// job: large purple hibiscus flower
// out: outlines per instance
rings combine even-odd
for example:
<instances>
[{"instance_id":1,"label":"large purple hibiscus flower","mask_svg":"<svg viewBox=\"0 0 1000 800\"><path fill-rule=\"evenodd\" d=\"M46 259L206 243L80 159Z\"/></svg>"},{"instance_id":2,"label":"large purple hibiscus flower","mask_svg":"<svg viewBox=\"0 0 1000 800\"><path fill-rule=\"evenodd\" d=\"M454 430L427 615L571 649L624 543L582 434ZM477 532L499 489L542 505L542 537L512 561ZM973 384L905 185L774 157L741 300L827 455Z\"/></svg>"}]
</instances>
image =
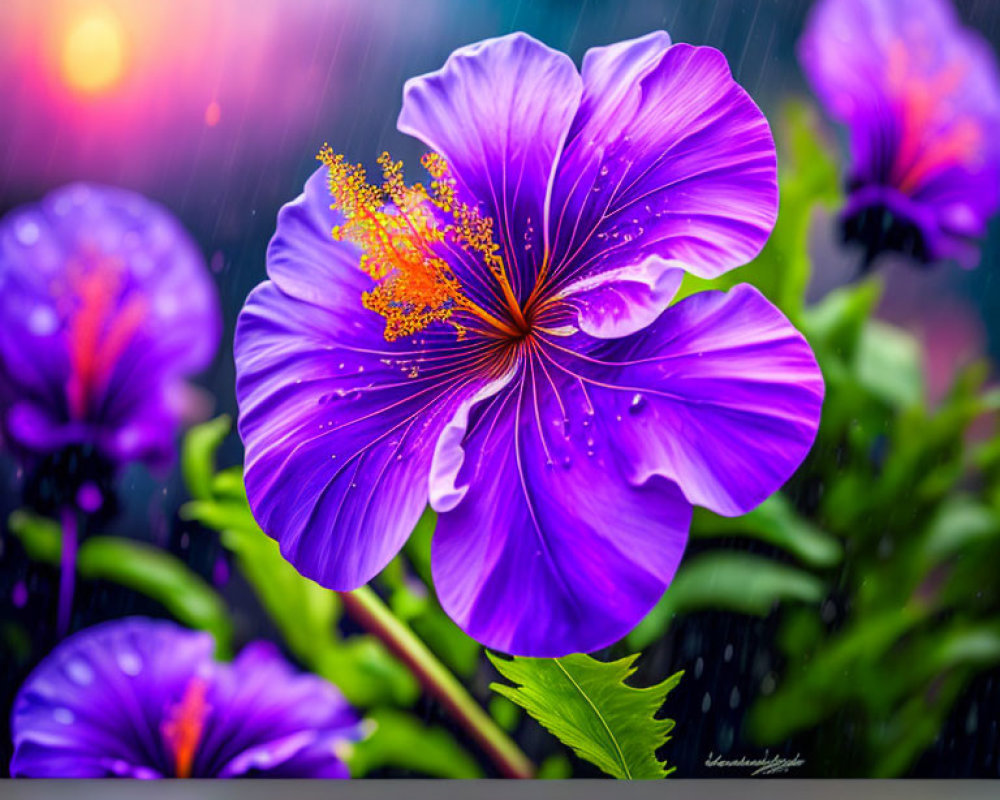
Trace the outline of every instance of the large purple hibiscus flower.
<instances>
[{"instance_id":1,"label":"large purple hibiscus flower","mask_svg":"<svg viewBox=\"0 0 1000 800\"><path fill-rule=\"evenodd\" d=\"M316 676L296 673L269 643L250 643L232 664L213 661L213 640L209 634L184 629L170 622L133 618L105 623L73 635L48 655L29 677L15 700L12 717L14 753L10 769L13 777L54 778L274 777L347 778L349 773L338 754L345 743L357 737L358 719L335 687Z\"/></svg>"},{"instance_id":2,"label":"large purple hibiscus flower","mask_svg":"<svg viewBox=\"0 0 1000 800\"><path fill-rule=\"evenodd\" d=\"M843 215L845 239L862 241L866 248L866 266L882 251L901 251L924 263L950 258L970 268L979 260L977 243L1000 200L1000 140L994 133L1000 126L1000 76L992 49L982 37L962 26L948 0L820 0L812 11L799 47L799 58L812 85L830 114L849 128L852 163L848 180L849 196Z\"/></svg>"},{"instance_id":3,"label":"large purple hibiscus flower","mask_svg":"<svg viewBox=\"0 0 1000 800\"><path fill-rule=\"evenodd\" d=\"M30 461L72 448L90 451L112 466L136 460L158 465L173 457L185 377L205 368L215 353L221 326L216 293L203 258L192 240L165 208L126 190L76 183L54 191L37 204L20 207L0 221L0 429L8 446Z\"/></svg>"},{"instance_id":4,"label":"large purple hibiscus flower","mask_svg":"<svg viewBox=\"0 0 1000 800\"><path fill-rule=\"evenodd\" d=\"M326 149L303 195L282 209L266 261L270 279L252 292L238 322L235 346L241 434L246 446L246 485L254 515L300 572L334 589L353 589L372 578L400 549L428 502L439 513L432 551L434 582L443 607L479 642L508 653L547 656L598 649L625 635L662 595L682 557L693 503L728 515L745 513L782 485L803 458L814 438L824 388L808 344L770 303L749 286L697 295L668 308L685 271L710 279L753 258L769 235L776 213L775 150L767 122L716 50L671 43L665 33L589 51L580 74L569 58L520 33L457 50L439 71L408 82L398 128L429 145L430 188L403 186L398 165L383 157L381 187Z\"/></svg>"}]
</instances>

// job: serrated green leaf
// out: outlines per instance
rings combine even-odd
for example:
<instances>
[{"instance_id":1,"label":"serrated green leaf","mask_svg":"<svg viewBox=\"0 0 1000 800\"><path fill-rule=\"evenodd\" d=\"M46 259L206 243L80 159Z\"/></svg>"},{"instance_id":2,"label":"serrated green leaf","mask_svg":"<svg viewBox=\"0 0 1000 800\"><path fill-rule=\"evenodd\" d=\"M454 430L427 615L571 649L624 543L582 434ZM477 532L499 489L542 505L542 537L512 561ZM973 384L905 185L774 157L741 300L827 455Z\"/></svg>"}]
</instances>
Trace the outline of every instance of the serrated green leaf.
<instances>
[{"instance_id":1,"label":"serrated green leaf","mask_svg":"<svg viewBox=\"0 0 1000 800\"><path fill-rule=\"evenodd\" d=\"M483 773L476 761L459 745L451 734L443 728L427 726L415 717L404 712L385 708L374 711L364 722L371 730L365 738L344 748L342 753L353 777L359 778L378 768L389 766L412 770L431 777L454 779L471 779L481 777Z\"/></svg>"},{"instance_id":2,"label":"serrated green leaf","mask_svg":"<svg viewBox=\"0 0 1000 800\"><path fill-rule=\"evenodd\" d=\"M634 673L637 654L612 662L602 662L580 653L554 659L515 657L510 661L488 653L489 658L500 674L516 685L491 684L492 689L521 707L574 752L614 777L626 779L656 779L665 777L671 770L656 757L656 752L668 739L674 724L673 720L656 718L668 694L681 681L681 672L654 686L639 689L624 682Z\"/></svg>"},{"instance_id":3,"label":"serrated green leaf","mask_svg":"<svg viewBox=\"0 0 1000 800\"><path fill-rule=\"evenodd\" d=\"M712 551L686 561L661 600L628 636L629 647L640 649L661 636L675 614L708 608L733 611L756 616L765 616L772 611L777 603L784 601L818 603L825 596L825 584L811 573L752 554L726 551Z\"/></svg>"}]
</instances>

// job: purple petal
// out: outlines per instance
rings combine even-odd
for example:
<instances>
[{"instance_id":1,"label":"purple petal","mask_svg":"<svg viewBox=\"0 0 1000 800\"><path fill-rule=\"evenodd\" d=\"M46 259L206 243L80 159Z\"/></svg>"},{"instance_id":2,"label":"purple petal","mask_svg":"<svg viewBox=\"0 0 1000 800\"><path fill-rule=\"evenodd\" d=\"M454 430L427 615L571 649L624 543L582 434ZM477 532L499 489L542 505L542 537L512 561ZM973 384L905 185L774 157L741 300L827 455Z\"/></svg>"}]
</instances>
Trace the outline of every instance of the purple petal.
<instances>
[{"instance_id":1,"label":"purple petal","mask_svg":"<svg viewBox=\"0 0 1000 800\"><path fill-rule=\"evenodd\" d=\"M482 203L484 215L494 219L496 239L502 245L500 253L513 273L514 290L524 299L531 288L547 243L547 195L551 176L582 94L581 79L571 59L524 34L516 33L455 50L441 70L408 80L397 126L401 132L415 136L446 159L471 205Z\"/></svg>"},{"instance_id":2,"label":"purple petal","mask_svg":"<svg viewBox=\"0 0 1000 800\"><path fill-rule=\"evenodd\" d=\"M587 384L595 408L622 419L615 440L630 465L629 479L640 485L657 474L677 483L689 502L728 516L746 513L781 487L802 461L812 445L818 426L824 389L821 373L807 342L756 289L744 283L727 292L701 292L672 307L645 331L630 337L587 345L582 341L574 342L577 354L563 349L564 366Z\"/></svg>"},{"instance_id":3,"label":"purple petal","mask_svg":"<svg viewBox=\"0 0 1000 800\"><path fill-rule=\"evenodd\" d=\"M550 279L558 285L609 270L639 263L651 256L676 261L698 276L710 278L750 261L760 250L772 229L777 213L776 155L767 121L746 92L733 79L724 56L714 49L681 44L670 46L667 37L654 35L589 52L583 65L584 96L556 173L552 193L552 266Z\"/></svg>"},{"instance_id":4,"label":"purple petal","mask_svg":"<svg viewBox=\"0 0 1000 800\"><path fill-rule=\"evenodd\" d=\"M97 625L62 642L30 675L15 700L11 723L14 750L10 773L15 777L160 777L171 774L172 764L162 744L160 726L164 705L180 698L191 677L211 666L213 642L208 634L189 631L170 623L136 618Z\"/></svg>"},{"instance_id":5,"label":"purple petal","mask_svg":"<svg viewBox=\"0 0 1000 800\"><path fill-rule=\"evenodd\" d=\"M600 406L591 407L582 386L543 360L532 360L523 379L457 416L447 444L439 444L437 460L448 463L454 480L442 482L443 492L432 494L432 505L440 512L432 546L433 581L444 608L465 631L488 647L513 654L550 657L599 649L623 637L656 603L674 574L686 542L691 509L676 486L655 475L642 485L634 485L615 442L620 424Z\"/></svg>"},{"instance_id":6,"label":"purple petal","mask_svg":"<svg viewBox=\"0 0 1000 800\"><path fill-rule=\"evenodd\" d=\"M270 643L257 643L246 646L233 664L219 671L212 693L212 702L216 707L199 745L195 773L226 778L254 773L271 775L277 772L290 777L347 777L345 767L336 752L337 746L357 737L358 719L338 690L330 683L314 675L295 672Z\"/></svg>"},{"instance_id":7,"label":"purple petal","mask_svg":"<svg viewBox=\"0 0 1000 800\"><path fill-rule=\"evenodd\" d=\"M239 318L234 343L240 416L239 427L246 449L245 479L251 507L262 528L279 542L283 554L301 573L332 589L353 589L365 583L386 565L408 537L427 502L427 482L434 441L456 405L483 385L469 366L482 347L477 341L457 342L452 328L436 328L390 343L383 338L385 319L363 307L360 294L372 284L357 265L357 252L334 241L329 233L337 221L322 190L322 174L318 172L308 183L306 194L283 208L268 254L269 281L254 290Z\"/></svg>"},{"instance_id":8,"label":"purple petal","mask_svg":"<svg viewBox=\"0 0 1000 800\"><path fill-rule=\"evenodd\" d=\"M564 288L560 294L577 313L577 324L585 333L600 338L620 338L641 330L653 322L670 303L680 286L684 275L683 265L666 261L651 255L638 264L610 269L575 281Z\"/></svg>"}]
</instances>

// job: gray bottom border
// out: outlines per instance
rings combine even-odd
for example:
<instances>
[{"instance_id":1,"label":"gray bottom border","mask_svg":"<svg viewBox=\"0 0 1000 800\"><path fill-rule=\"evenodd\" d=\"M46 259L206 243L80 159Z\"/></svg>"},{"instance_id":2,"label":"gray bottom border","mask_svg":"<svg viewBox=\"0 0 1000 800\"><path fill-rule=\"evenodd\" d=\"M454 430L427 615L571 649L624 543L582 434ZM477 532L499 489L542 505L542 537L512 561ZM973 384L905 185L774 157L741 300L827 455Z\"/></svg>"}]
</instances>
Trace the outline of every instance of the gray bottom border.
<instances>
[{"instance_id":1,"label":"gray bottom border","mask_svg":"<svg viewBox=\"0 0 1000 800\"><path fill-rule=\"evenodd\" d=\"M0 781L0 798L12 800L67 797L76 800L130 800L137 797L170 800L201 798L208 800L295 800L328 800L341 797L358 798L404 797L408 800L439 800L443 795L481 800L512 797L550 800L581 800L612 797L653 798L660 800L795 800L939 800L996 800L1000 795L1000 781L892 780L799 780L795 779L707 780L668 779L664 781L630 782L603 780L531 781L476 780L472 781L403 780L313 781L257 780L253 781L91 781Z\"/></svg>"}]
</instances>

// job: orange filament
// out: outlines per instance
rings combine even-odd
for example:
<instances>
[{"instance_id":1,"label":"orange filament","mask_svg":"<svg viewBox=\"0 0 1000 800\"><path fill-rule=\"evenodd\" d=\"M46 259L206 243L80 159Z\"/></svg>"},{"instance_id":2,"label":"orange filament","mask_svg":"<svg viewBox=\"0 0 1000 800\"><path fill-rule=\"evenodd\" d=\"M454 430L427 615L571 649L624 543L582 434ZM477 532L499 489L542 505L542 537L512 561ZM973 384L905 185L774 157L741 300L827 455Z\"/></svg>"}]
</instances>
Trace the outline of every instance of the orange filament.
<instances>
[{"instance_id":1,"label":"orange filament","mask_svg":"<svg viewBox=\"0 0 1000 800\"><path fill-rule=\"evenodd\" d=\"M177 778L191 778L196 750L204 730L205 720L211 708L206 701L207 685L205 681L197 677L191 679L187 685L181 701L169 709L161 728L164 739L174 758L175 774Z\"/></svg>"},{"instance_id":2,"label":"orange filament","mask_svg":"<svg viewBox=\"0 0 1000 800\"><path fill-rule=\"evenodd\" d=\"M70 270L68 293L75 303L68 310L66 333L70 371L66 387L70 414L75 419L84 419L91 410L91 404L111 374L117 361L140 325L145 314L145 304L137 295L120 302L124 282L120 265L115 261L103 260L86 269Z\"/></svg>"},{"instance_id":3,"label":"orange filament","mask_svg":"<svg viewBox=\"0 0 1000 800\"><path fill-rule=\"evenodd\" d=\"M902 107L902 129L892 175L893 180L901 191L908 193L916 189L923 180L940 168L955 163L966 163L973 159L981 146L983 133L979 125L971 119L965 118L950 123L946 131L936 132L934 128L942 118L952 119L946 100L959 86L964 75L964 65L955 63L927 80L912 74L910 57L906 45L897 39L889 50L888 81Z\"/></svg>"},{"instance_id":4,"label":"orange filament","mask_svg":"<svg viewBox=\"0 0 1000 800\"><path fill-rule=\"evenodd\" d=\"M386 152L378 158L383 180L377 185L368 183L365 171L360 165L352 165L325 144L318 157L328 170L329 191L334 201L331 207L342 212L345 221L333 230L334 239L354 243L362 249L360 268L376 282L376 286L362 295L362 305L386 318L385 337L388 342L417 333L436 321L452 324L462 338L466 329L454 316L456 311L467 311L504 335L519 336L527 327L507 277L505 267L493 237L493 221L456 199L455 183L443 158L434 152L424 156L422 163L432 179L429 191L420 184L406 185L402 176L402 162L393 162ZM439 253L445 244L463 249L482 262L497 281L507 308L515 321L512 326L469 299L447 261Z\"/></svg>"}]
</instances>

